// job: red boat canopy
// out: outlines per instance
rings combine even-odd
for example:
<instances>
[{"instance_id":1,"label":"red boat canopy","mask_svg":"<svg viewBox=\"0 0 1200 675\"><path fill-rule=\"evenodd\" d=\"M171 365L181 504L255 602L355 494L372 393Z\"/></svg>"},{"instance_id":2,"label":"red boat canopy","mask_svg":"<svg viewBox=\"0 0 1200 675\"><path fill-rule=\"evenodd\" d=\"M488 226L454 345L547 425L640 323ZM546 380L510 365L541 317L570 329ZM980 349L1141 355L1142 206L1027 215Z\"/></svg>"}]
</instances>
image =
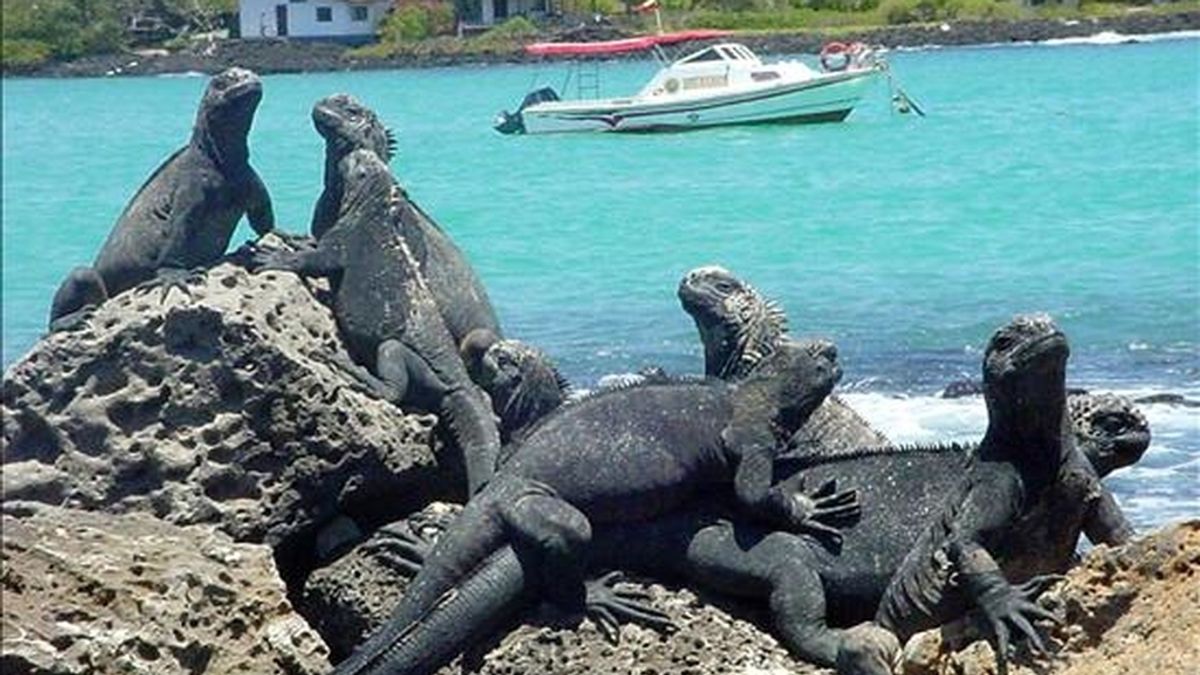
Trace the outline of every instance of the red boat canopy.
<instances>
[{"instance_id":1,"label":"red boat canopy","mask_svg":"<svg viewBox=\"0 0 1200 675\"><path fill-rule=\"evenodd\" d=\"M730 31L707 29L692 30L636 37L610 41L588 42L553 42L528 44L525 48L526 52L533 55L596 55L621 53L651 49L656 45L672 44L685 41L711 39L731 35Z\"/></svg>"}]
</instances>

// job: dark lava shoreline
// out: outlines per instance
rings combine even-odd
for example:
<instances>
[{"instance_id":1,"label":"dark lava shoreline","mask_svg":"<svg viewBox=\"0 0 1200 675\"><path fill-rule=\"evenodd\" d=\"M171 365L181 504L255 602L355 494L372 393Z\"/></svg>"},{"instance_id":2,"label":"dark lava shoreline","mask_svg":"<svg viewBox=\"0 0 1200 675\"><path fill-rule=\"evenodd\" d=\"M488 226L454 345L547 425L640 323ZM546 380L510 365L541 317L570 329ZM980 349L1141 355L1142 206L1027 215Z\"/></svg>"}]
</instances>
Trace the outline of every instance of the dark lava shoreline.
<instances>
[{"instance_id":1,"label":"dark lava shoreline","mask_svg":"<svg viewBox=\"0 0 1200 675\"><path fill-rule=\"evenodd\" d=\"M480 53L412 53L383 58L347 57L345 44L326 42L265 39L261 40L226 40L171 54L126 53L90 56L68 62L49 63L29 70L5 72L5 76L70 77L133 76L191 72L214 73L235 64L263 74L414 68L477 64L528 63L542 59L528 56L518 50ZM890 47L958 46L1013 43L1088 36L1107 31L1130 35L1200 30L1200 10L1165 14L1134 11L1122 16L1073 20L1051 19L1012 21L976 21L872 28L858 32L832 34L818 31L739 35L737 39L762 54L816 53L827 40L861 41Z\"/></svg>"}]
</instances>

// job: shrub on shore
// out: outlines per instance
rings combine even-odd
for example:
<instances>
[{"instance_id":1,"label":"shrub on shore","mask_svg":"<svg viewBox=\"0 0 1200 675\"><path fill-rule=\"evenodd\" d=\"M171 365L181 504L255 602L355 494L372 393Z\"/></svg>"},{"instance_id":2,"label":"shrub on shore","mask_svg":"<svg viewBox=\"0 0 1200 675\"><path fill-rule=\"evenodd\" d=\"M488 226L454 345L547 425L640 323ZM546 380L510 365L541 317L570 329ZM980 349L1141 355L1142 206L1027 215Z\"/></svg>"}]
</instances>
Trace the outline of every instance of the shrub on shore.
<instances>
[{"instance_id":1,"label":"shrub on shore","mask_svg":"<svg viewBox=\"0 0 1200 675\"><path fill-rule=\"evenodd\" d=\"M210 31L236 12L236 0L4 0L0 5L0 67L6 70L34 67L50 59L67 60L85 55L116 52L138 42L139 38L133 29L134 18L152 15L164 23L169 34L181 34L193 31Z\"/></svg>"}]
</instances>

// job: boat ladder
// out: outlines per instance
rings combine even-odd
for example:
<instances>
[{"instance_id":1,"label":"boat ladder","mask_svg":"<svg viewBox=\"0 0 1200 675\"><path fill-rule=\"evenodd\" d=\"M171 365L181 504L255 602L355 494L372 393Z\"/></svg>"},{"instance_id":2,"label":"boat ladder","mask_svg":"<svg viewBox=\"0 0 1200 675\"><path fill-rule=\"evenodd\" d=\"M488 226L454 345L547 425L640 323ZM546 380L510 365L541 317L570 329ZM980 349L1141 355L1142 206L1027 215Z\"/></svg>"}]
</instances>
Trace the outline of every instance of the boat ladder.
<instances>
[{"instance_id":1,"label":"boat ladder","mask_svg":"<svg viewBox=\"0 0 1200 675\"><path fill-rule=\"evenodd\" d=\"M577 98L582 99L590 98L593 99L599 99L600 93L599 60L588 60L579 62L576 76Z\"/></svg>"}]
</instances>

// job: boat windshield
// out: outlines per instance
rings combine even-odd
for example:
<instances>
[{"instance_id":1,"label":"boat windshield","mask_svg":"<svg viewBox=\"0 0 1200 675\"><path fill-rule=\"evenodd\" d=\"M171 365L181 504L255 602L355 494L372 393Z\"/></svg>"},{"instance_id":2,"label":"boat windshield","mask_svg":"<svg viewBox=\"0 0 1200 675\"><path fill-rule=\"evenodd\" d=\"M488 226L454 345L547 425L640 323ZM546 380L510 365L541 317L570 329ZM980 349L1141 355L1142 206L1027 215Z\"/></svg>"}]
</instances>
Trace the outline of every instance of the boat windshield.
<instances>
[{"instance_id":1,"label":"boat windshield","mask_svg":"<svg viewBox=\"0 0 1200 675\"><path fill-rule=\"evenodd\" d=\"M702 49L677 61L676 65L721 61L758 61L757 57L745 46L738 44L719 44Z\"/></svg>"}]
</instances>

